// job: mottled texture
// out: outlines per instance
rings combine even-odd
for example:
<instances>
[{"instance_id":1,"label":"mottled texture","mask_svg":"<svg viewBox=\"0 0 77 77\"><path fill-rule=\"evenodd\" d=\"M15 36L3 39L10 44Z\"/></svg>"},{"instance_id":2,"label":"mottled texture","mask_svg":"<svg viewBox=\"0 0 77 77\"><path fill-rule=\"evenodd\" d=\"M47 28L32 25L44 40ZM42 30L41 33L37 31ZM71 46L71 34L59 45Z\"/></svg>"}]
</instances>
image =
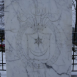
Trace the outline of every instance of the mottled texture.
<instances>
[{"instance_id":1,"label":"mottled texture","mask_svg":"<svg viewBox=\"0 0 77 77\"><path fill-rule=\"evenodd\" d=\"M72 50L71 49L72 45L71 41L72 37L71 38L72 28L72 0L6 0L5 3L5 23L6 29L5 27L6 45L6 51L7 69L7 77L53 77L71 77L71 54Z\"/></svg>"}]
</instances>

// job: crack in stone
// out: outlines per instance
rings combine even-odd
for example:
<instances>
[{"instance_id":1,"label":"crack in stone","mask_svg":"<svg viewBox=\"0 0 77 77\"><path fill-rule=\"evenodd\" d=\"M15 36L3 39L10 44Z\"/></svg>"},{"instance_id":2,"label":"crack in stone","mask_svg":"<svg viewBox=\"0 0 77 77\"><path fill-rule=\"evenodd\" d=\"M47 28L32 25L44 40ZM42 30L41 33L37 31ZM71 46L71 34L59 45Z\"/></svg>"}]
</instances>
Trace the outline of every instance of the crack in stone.
<instances>
[{"instance_id":1,"label":"crack in stone","mask_svg":"<svg viewBox=\"0 0 77 77\"><path fill-rule=\"evenodd\" d=\"M65 73L59 73L51 66L46 63L45 64L48 69L53 69L55 72L56 73L61 76L61 75L65 75L64 74L69 76L70 77L69 74L64 72ZM68 71L67 70L67 72L68 72Z\"/></svg>"}]
</instances>

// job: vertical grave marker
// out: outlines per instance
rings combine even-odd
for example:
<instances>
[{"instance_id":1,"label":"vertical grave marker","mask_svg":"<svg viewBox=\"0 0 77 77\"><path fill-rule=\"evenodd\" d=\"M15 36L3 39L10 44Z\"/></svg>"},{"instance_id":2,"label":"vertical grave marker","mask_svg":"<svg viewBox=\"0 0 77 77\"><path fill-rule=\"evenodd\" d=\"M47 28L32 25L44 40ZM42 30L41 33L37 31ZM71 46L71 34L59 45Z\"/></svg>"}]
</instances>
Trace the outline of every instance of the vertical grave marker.
<instances>
[{"instance_id":1,"label":"vertical grave marker","mask_svg":"<svg viewBox=\"0 0 77 77\"><path fill-rule=\"evenodd\" d=\"M7 77L52 77L50 76L57 77L71 77L71 54L72 50L71 49L72 45L71 41L72 27L72 8L71 10L72 4L72 0L8 0L6 1L5 2L5 23L6 29L5 27L6 47L6 51L7 69Z\"/></svg>"}]
</instances>

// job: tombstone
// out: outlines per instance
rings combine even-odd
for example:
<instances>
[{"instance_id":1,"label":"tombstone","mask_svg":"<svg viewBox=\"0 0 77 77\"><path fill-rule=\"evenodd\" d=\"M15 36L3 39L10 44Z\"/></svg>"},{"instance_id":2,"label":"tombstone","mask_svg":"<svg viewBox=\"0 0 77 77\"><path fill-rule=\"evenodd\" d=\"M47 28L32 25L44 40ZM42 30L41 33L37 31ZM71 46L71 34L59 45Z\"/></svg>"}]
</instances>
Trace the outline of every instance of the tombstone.
<instances>
[{"instance_id":1,"label":"tombstone","mask_svg":"<svg viewBox=\"0 0 77 77\"><path fill-rule=\"evenodd\" d=\"M5 0L5 45L6 55L7 73L7 77L53 77L71 77L71 68L72 50L72 44L71 40L72 36L72 0Z\"/></svg>"}]
</instances>

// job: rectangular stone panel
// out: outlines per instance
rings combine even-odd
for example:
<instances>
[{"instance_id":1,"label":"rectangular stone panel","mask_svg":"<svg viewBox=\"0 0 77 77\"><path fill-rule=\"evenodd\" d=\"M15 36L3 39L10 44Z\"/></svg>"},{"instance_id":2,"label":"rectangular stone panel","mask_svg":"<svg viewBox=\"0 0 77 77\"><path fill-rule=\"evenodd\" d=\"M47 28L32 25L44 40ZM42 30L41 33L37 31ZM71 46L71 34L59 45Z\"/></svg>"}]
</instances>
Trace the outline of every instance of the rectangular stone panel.
<instances>
[{"instance_id":1,"label":"rectangular stone panel","mask_svg":"<svg viewBox=\"0 0 77 77\"><path fill-rule=\"evenodd\" d=\"M71 43L72 35L72 0L5 0L5 48L6 52L7 70L7 77L53 77L71 77L71 67L72 47L72 41Z\"/></svg>"}]
</instances>

